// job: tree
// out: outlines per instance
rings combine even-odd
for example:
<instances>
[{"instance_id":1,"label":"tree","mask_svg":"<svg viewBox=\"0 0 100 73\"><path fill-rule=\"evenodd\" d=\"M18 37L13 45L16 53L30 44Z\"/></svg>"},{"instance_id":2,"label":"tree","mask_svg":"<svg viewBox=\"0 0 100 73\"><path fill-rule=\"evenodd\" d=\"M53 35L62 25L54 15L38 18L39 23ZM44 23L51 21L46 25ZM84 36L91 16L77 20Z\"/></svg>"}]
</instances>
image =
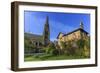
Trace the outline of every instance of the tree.
<instances>
[{"instance_id":1,"label":"tree","mask_svg":"<svg viewBox=\"0 0 100 73\"><path fill-rule=\"evenodd\" d=\"M59 55L59 52L56 48L54 44L55 43L51 43L46 47L44 48L46 53L48 54L55 55Z\"/></svg>"}]
</instances>

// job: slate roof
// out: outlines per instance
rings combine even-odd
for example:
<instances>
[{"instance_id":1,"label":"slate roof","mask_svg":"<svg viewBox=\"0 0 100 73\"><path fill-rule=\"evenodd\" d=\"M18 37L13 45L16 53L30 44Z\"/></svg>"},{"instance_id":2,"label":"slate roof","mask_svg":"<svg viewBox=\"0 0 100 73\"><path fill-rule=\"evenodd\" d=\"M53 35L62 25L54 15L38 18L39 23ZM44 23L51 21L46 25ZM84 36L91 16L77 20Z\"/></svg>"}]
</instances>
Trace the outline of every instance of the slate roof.
<instances>
[{"instance_id":1,"label":"slate roof","mask_svg":"<svg viewBox=\"0 0 100 73\"><path fill-rule=\"evenodd\" d=\"M66 36L72 33L80 30L80 31L85 33L88 34L88 32L81 28L79 28L75 30L63 35L64 36ZM58 38L61 33L62 32L60 32L57 37Z\"/></svg>"},{"instance_id":2,"label":"slate roof","mask_svg":"<svg viewBox=\"0 0 100 73\"><path fill-rule=\"evenodd\" d=\"M35 34L29 33L24 33L24 36L30 39L39 40L39 41L43 41L43 37L44 36Z\"/></svg>"}]
</instances>

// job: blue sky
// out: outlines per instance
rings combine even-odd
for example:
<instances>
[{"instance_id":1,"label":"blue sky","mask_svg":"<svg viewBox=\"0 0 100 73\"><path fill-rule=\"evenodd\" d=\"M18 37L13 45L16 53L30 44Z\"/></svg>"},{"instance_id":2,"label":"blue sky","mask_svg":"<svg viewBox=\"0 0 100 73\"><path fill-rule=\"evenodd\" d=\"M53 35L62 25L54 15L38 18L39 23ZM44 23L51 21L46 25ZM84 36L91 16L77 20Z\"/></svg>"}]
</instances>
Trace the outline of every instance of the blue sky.
<instances>
[{"instance_id":1,"label":"blue sky","mask_svg":"<svg viewBox=\"0 0 100 73\"><path fill-rule=\"evenodd\" d=\"M83 22L84 26L84 30L88 32L89 34L90 32L90 14L86 14L74 13L65 13L51 12L43 12L29 11L24 11L24 32L26 32L36 34L41 35L43 34L44 26L44 25L46 21L46 18L48 15L49 19L50 34L50 40L52 41L56 40L57 35L58 37L59 32L65 33L65 34L74 30L78 28L79 28L81 20Z\"/></svg>"}]
</instances>

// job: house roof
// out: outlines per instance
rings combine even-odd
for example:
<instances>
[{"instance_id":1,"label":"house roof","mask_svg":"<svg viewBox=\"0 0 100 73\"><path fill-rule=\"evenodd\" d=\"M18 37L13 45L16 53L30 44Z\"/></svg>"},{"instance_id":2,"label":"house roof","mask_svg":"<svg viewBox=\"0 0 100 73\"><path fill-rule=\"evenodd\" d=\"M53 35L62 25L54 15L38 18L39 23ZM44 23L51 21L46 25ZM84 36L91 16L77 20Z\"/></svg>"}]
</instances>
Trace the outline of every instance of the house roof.
<instances>
[{"instance_id":1,"label":"house roof","mask_svg":"<svg viewBox=\"0 0 100 73\"><path fill-rule=\"evenodd\" d=\"M79 28L75 30L63 35L64 36L68 35L72 33L80 30L81 31L87 34L88 34L88 32L81 28ZM60 32L57 37L58 38L61 33L62 32Z\"/></svg>"},{"instance_id":2,"label":"house roof","mask_svg":"<svg viewBox=\"0 0 100 73\"><path fill-rule=\"evenodd\" d=\"M57 37L58 38L60 34L64 34L63 35L65 34L61 32L60 31Z\"/></svg>"}]
</instances>

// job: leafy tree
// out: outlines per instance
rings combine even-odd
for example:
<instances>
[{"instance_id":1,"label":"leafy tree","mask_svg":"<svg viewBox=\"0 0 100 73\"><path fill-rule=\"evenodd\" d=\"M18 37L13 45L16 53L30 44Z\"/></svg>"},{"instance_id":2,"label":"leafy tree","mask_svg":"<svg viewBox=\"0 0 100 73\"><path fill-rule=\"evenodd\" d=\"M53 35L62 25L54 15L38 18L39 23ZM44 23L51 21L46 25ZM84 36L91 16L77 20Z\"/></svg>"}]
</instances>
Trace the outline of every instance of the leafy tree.
<instances>
[{"instance_id":1,"label":"leafy tree","mask_svg":"<svg viewBox=\"0 0 100 73\"><path fill-rule=\"evenodd\" d=\"M46 53L48 54L55 55L59 55L59 52L56 48L54 44L55 43L51 43L46 47L44 48Z\"/></svg>"}]
</instances>

